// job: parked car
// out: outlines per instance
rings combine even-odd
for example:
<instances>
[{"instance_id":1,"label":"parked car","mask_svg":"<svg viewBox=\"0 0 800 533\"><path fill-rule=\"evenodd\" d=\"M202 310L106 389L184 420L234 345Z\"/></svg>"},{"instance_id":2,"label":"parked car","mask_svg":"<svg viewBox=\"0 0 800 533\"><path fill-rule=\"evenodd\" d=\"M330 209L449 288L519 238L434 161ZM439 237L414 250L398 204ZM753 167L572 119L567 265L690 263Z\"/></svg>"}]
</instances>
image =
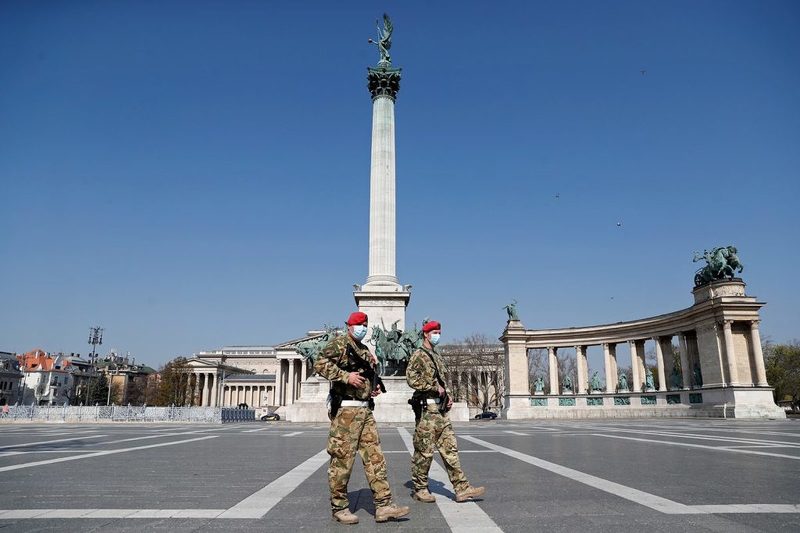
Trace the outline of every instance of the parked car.
<instances>
[{"instance_id":1,"label":"parked car","mask_svg":"<svg viewBox=\"0 0 800 533\"><path fill-rule=\"evenodd\" d=\"M493 412L489 411L485 411L475 415L474 419L478 419L480 420L485 419L489 419L493 420L497 418L497 414Z\"/></svg>"},{"instance_id":2,"label":"parked car","mask_svg":"<svg viewBox=\"0 0 800 533\"><path fill-rule=\"evenodd\" d=\"M276 413L268 413L260 417L261 421L279 421L281 416Z\"/></svg>"}]
</instances>

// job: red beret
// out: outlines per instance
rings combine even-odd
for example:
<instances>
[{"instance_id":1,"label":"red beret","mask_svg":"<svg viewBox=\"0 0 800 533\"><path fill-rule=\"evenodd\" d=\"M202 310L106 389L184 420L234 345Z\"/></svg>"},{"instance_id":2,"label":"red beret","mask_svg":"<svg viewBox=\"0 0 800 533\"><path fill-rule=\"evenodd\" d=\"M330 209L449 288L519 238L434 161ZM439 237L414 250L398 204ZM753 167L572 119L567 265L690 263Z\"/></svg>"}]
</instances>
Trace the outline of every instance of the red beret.
<instances>
[{"instance_id":1,"label":"red beret","mask_svg":"<svg viewBox=\"0 0 800 533\"><path fill-rule=\"evenodd\" d=\"M425 333L435 330L440 330L441 326L439 322L437 321L430 321L423 325L422 331Z\"/></svg>"},{"instance_id":2,"label":"red beret","mask_svg":"<svg viewBox=\"0 0 800 533\"><path fill-rule=\"evenodd\" d=\"M359 325L368 323L368 317L365 313L361 312L352 312L346 322L347 326Z\"/></svg>"}]
</instances>

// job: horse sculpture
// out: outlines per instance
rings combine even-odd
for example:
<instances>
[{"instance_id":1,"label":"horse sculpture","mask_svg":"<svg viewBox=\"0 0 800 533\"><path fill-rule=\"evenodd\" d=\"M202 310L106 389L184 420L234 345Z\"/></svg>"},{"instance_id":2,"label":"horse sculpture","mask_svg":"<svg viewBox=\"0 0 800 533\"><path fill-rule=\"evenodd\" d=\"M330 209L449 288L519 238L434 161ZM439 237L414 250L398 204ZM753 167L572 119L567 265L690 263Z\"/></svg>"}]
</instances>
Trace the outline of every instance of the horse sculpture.
<instances>
[{"instance_id":1,"label":"horse sculpture","mask_svg":"<svg viewBox=\"0 0 800 533\"><path fill-rule=\"evenodd\" d=\"M693 263L703 259L706 261L706 266L702 267L696 272L694 280L695 286L700 286L718 280L722 280L727 278L734 279L736 272L741 273L744 269L738 257L736 247L731 246L713 248L711 251L704 250L703 254L695 253Z\"/></svg>"}]
</instances>

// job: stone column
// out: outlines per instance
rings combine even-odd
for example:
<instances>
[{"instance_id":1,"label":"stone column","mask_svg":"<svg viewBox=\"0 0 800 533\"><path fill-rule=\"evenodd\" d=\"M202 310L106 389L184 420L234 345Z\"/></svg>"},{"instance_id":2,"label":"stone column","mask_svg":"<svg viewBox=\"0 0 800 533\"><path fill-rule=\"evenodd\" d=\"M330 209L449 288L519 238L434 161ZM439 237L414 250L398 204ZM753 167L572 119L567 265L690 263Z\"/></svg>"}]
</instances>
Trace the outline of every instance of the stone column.
<instances>
[{"instance_id":1,"label":"stone column","mask_svg":"<svg viewBox=\"0 0 800 533\"><path fill-rule=\"evenodd\" d=\"M373 101L371 162L370 181L369 269L367 283L398 284L396 273L395 174L395 137L394 102L399 89L400 69L371 68L368 72L369 87Z\"/></svg>"},{"instance_id":2,"label":"stone column","mask_svg":"<svg viewBox=\"0 0 800 533\"><path fill-rule=\"evenodd\" d=\"M530 411L530 391L529 372L526 341L524 325L519 321L508 321L502 339L504 346L504 380L505 384L504 407L502 414L503 418L510 419L526 418Z\"/></svg>"},{"instance_id":3,"label":"stone column","mask_svg":"<svg viewBox=\"0 0 800 533\"><path fill-rule=\"evenodd\" d=\"M680 358L683 389L689 389L691 386L691 382L692 370L688 358L688 345L686 335L682 332L678 333L679 345L679 354Z\"/></svg>"},{"instance_id":4,"label":"stone column","mask_svg":"<svg viewBox=\"0 0 800 533\"><path fill-rule=\"evenodd\" d=\"M632 376L631 391L636 392L641 392L641 377L639 374L639 364L638 345L636 341L629 341L629 344L631 356L631 366Z\"/></svg>"},{"instance_id":5,"label":"stone column","mask_svg":"<svg viewBox=\"0 0 800 533\"><path fill-rule=\"evenodd\" d=\"M296 367L294 359L290 359L288 372L289 382L288 388L289 394L287 397L287 405L291 405L295 402L296 394Z\"/></svg>"},{"instance_id":6,"label":"stone column","mask_svg":"<svg viewBox=\"0 0 800 533\"><path fill-rule=\"evenodd\" d=\"M208 373L203 373L203 386L201 402L201 407L207 407L210 403L210 381Z\"/></svg>"},{"instance_id":7,"label":"stone column","mask_svg":"<svg viewBox=\"0 0 800 533\"><path fill-rule=\"evenodd\" d=\"M577 394L587 394L588 366L586 359L586 347L582 346L575 346L576 354L576 364L578 376L577 377L578 382L577 387Z\"/></svg>"},{"instance_id":8,"label":"stone column","mask_svg":"<svg viewBox=\"0 0 800 533\"><path fill-rule=\"evenodd\" d=\"M751 327L751 346L755 364L756 372L756 386L769 386L768 383L765 370L765 364L762 349L759 328L759 321L751 321L750 325Z\"/></svg>"},{"instance_id":9,"label":"stone column","mask_svg":"<svg viewBox=\"0 0 800 533\"><path fill-rule=\"evenodd\" d=\"M548 362L549 376L550 394L553 395L560 394L559 381L557 358L557 348L553 347L548 347Z\"/></svg>"},{"instance_id":10,"label":"stone column","mask_svg":"<svg viewBox=\"0 0 800 533\"><path fill-rule=\"evenodd\" d=\"M219 398L219 386L216 373L210 373L209 377L211 381L211 400L210 407L217 407Z\"/></svg>"},{"instance_id":11,"label":"stone column","mask_svg":"<svg viewBox=\"0 0 800 533\"><path fill-rule=\"evenodd\" d=\"M728 385L734 386L739 384L738 376L738 372L732 333L732 320L724 320L723 322L725 346L725 354L728 372Z\"/></svg>"},{"instance_id":12,"label":"stone column","mask_svg":"<svg viewBox=\"0 0 800 533\"><path fill-rule=\"evenodd\" d=\"M615 393L615 376L611 356L611 351L609 343L603 343L604 359L604 367L606 387L605 393Z\"/></svg>"},{"instance_id":13,"label":"stone column","mask_svg":"<svg viewBox=\"0 0 800 533\"><path fill-rule=\"evenodd\" d=\"M657 368L658 377L659 381L658 390L662 392L667 391L667 387L665 369L663 353L661 341L661 337L653 337L655 344Z\"/></svg>"},{"instance_id":14,"label":"stone column","mask_svg":"<svg viewBox=\"0 0 800 533\"><path fill-rule=\"evenodd\" d=\"M278 367L276 375L276 405L280 406L284 405L283 401L284 387L284 360L278 360Z\"/></svg>"}]
</instances>

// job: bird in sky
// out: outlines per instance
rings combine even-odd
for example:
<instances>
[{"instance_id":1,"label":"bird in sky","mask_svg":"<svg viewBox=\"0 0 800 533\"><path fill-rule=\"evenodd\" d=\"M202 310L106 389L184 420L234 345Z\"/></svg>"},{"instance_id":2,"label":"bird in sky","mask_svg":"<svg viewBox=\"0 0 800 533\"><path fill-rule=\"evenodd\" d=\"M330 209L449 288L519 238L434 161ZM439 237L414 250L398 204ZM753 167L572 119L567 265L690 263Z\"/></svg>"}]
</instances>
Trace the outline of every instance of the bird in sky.
<instances>
[{"instance_id":1,"label":"bird in sky","mask_svg":"<svg viewBox=\"0 0 800 533\"><path fill-rule=\"evenodd\" d=\"M560 194L558 193L555 194L555 199L559 199L560 198Z\"/></svg>"},{"instance_id":2,"label":"bird in sky","mask_svg":"<svg viewBox=\"0 0 800 533\"><path fill-rule=\"evenodd\" d=\"M616 226L618 227L622 227L622 222L617 222Z\"/></svg>"},{"instance_id":3,"label":"bird in sky","mask_svg":"<svg viewBox=\"0 0 800 533\"><path fill-rule=\"evenodd\" d=\"M641 69L640 72L643 77L645 75L647 71L645 69Z\"/></svg>"}]
</instances>

